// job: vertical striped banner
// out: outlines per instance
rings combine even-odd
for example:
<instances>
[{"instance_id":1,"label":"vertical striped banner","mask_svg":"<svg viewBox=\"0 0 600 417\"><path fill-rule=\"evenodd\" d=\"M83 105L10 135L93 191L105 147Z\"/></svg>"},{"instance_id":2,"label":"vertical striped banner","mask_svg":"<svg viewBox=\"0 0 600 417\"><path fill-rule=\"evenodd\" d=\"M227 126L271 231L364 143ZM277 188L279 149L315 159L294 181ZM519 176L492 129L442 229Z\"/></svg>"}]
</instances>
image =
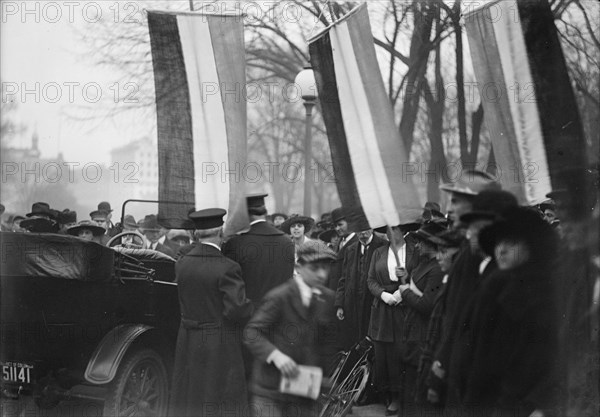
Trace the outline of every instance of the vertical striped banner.
<instances>
[{"instance_id":1,"label":"vertical striped banner","mask_svg":"<svg viewBox=\"0 0 600 417\"><path fill-rule=\"evenodd\" d=\"M544 200L547 193L560 185L555 183L561 170L585 166L585 141L574 94L572 90L563 54L550 7L546 0L531 0L523 2L512 0L503 0L491 3L465 16L467 33L475 72L484 109L485 122L490 134L501 181L503 188L514 193L522 204L537 204Z\"/></svg>"},{"instance_id":2,"label":"vertical striped banner","mask_svg":"<svg viewBox=\"0 0 600 417\"><path fill-rule=\"evenodd\" d=\"M148 11L148 17L155 82L157 114L159 166L159 200L183 202L183 204L159 203L159 220L167 228L183 228L190 208L197 210L214 207L225 208L228 212L225 225L226 234L232 234L248 228L244 183L241 174L247 158L246 137L246 103L242 96L245 80L245 55L242 17L238 15L209 15L187 12L164 12Z\"/></svg>"},{"instance_id":3,"label":"vertical striped banner","mask_svg":"<svg viewBox=\"0 0 600 417\"><path fill-rule=\"evenodd\" d=\"M310 40L309 49L331 150L338 191L343 206L354 230L361 230L389 225L396 225L413 221L414 210L421 207L416 190L409 177L403 174L409 161L409 154L405 150L395 123L392 107L387 96L376 56L366 2L363 3L343 18Z\"/></svg>"}]
</instances>

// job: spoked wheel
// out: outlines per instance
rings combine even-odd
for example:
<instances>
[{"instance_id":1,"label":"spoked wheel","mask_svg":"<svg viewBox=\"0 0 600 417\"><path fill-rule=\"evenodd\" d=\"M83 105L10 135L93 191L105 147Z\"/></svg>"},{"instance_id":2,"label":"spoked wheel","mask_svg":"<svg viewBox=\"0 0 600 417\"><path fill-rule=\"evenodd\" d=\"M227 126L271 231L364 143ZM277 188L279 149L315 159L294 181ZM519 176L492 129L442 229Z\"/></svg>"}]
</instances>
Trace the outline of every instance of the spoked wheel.
<instances>
[{"instance_id":1,"label":"spoked wheel","mask_svg":"<svg viewBox=\"0 0 600 417\"><path fill-rule=\"evenodd\" d=\"M370 372L370 367L368 363L363 362L355 367L350 373L328 397L329 397L320 414L320 417L344 417L351 409L353 405L365 388L367 384Z\"/></svg>"},{"instance_id":2,"label":"spoked wheel","mask_svg":"<svg viewBox=\"0 0 600 417\"><path fill-rule=\"evenodd\" d=\"M166 415L168 400L168 381L167 372L162 360L153 350L145 349L136 352L125 358L121 365L105 401L104 416L152 416L161 417Z\"/></svg>"}]
</instances>

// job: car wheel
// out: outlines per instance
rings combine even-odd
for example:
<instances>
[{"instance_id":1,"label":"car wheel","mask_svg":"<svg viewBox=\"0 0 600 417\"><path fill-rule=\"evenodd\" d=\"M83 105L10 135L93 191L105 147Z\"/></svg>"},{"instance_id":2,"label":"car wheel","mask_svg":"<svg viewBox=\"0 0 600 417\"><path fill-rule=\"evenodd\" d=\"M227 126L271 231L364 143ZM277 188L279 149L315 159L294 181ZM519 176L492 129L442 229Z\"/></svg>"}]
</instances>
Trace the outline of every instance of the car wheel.
<instances>
[{"instance_id":1,"label":"car wheel","mask_svg":"<svg viewBox=\"0 0 600 417\"><path fill-rule=\"evenodd\" d=\"M168 397L168 378L165 366L160 356L154 351L149 348L132 352L126 356L120 366L107 394L104 407L104 416L155 416L159 417L167 415Z\"/></svg>"}]
</instances>

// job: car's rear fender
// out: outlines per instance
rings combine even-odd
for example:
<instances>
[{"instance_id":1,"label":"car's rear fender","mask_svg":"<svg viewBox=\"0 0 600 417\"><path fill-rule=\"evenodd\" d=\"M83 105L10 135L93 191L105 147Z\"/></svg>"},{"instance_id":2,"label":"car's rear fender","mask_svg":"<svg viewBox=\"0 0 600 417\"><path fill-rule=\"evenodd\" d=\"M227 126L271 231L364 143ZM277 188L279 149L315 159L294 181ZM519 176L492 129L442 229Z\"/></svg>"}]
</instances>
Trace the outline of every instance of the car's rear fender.
<instances>
[{"instance_id":1,"label":"car's rear fender","mask_svg":"<svg viewBox=\"0 0 600 417\"><path fill-rule=\"evenodd\" d=\"M110 383L114 378L117 372L119 366L129 347L141 336L154 327L142 324L124 324L116 327L105 335L94 351L88 364L84 375L86 382L97 385Z\"/></svg>"}]
</instances>

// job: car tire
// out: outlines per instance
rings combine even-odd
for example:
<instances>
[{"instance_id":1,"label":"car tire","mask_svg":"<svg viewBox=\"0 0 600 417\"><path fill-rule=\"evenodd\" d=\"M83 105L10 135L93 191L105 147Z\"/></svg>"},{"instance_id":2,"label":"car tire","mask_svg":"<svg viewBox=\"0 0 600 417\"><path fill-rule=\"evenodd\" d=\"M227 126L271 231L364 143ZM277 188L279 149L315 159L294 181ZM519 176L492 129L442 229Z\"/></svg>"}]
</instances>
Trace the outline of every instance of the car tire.
<instances>
[{"instance_id":1,"label":"car tire","mask_svg":"<svg viewBox=\"0 0 600 417\"><path fill-rule=\"evenodd\" d=\"M159 417L167 415L168 401L168 390L169 384L167 370L161 357L153 349L143 349L133 351L125 356L110 387L105 399L104 412L104 417L123 416L155 416Z\"/></svg>"}]
</instances>

